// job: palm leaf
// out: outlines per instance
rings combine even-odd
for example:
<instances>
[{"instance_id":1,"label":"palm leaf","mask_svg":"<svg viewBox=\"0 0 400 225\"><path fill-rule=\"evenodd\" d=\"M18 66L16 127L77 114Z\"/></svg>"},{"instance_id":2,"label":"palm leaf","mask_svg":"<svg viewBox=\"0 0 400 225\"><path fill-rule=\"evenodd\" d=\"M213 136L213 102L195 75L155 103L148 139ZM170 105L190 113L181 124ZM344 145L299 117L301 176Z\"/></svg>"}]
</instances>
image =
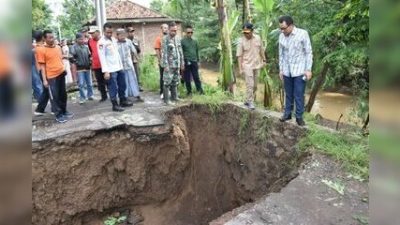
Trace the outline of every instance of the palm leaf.
<instances>
[{"instance_id":1,"label":"palm leaf","mask_svg":"<svg viewBox=\"0 0 400 225\"><path fill-rule=\"evenodd\" d=\"M231 13L228 18L228 25L229 33L231 34L236 26L239 20L240 14L241 13L237 10L232 10Z\"/></svg>"},{"instance_id":2,"label":"palm leaf","mask_svg":"<svg viewBox=\"0 0 400 225\"><path fill-rule=\"evenodd\" d=\"M272 11L274 4L274 0L253 0L254 8L258 11L264 13L268 13Z\"/></svg>"}]
</instances>

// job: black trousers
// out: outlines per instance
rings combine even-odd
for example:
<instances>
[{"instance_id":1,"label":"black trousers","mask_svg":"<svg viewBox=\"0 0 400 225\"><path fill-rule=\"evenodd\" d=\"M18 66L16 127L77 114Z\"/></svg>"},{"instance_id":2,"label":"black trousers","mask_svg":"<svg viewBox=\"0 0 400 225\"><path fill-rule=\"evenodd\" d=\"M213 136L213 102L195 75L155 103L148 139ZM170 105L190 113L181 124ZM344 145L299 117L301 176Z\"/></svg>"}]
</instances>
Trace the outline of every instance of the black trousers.
<instances>
[{"instance_id":1,"label":"black trousers","mask_svg":"<svg viewBox=\"0 0 400 225\"><path fill-rule=\"evenodd\" d=\"M14 111L15 107L14 96L14 92L11 75L4 75L4 77L0 79L0 119L10 117Z\"/></svg>"},{"instance_id":2,"label":"black trousers","mask_svg":"<svg viewBox=\"0 0 400 225\"><path fill-rule=\"evenodd\" d=\"M202 85L200 79L198 69L198 63L195 61L185 61L185 65L184 78L187 91L188 95L192 93L191 80L192 76L195 83L196 89L199 93L203 93Z\"/></svg>"},{"instance_id":3,"label":"black trousers","mask_svg":"<svg viewBox=\"0 0 400 225\"><path fill-rule=\"evenodd\" d=\"M164 72L164 68L160 66L159 65L160 79L160 94L163 94L164 83L163 78Z\"/></svg>"},{"instance_id":4,"label":"black trousers","mask_svg":"<svg viewBox=\"0 0 400 225\"><path fill-rule=\"evenodd\" d=\"M107 83L105 79L104 78L104 72L103 74L101 68L98 69L93 69L93 71L94 71L97 83L99 92L100 92L102 100L103 99L107 99L107 92L106 87Z\"/></svg>"},{"instance_id":5,"label":"black trousers","mask_svg":"<svg viewBox=\"0 0 400 225\"><path fill-rule=\"evenodd\" d=\"M54 78L48 80L50 92L50 97L53 101L54 112L56 116L57 117L61 116L67 112L67 96L65 80L65 72L62 73L62 74Z\"/></svg>"}]
</instances>

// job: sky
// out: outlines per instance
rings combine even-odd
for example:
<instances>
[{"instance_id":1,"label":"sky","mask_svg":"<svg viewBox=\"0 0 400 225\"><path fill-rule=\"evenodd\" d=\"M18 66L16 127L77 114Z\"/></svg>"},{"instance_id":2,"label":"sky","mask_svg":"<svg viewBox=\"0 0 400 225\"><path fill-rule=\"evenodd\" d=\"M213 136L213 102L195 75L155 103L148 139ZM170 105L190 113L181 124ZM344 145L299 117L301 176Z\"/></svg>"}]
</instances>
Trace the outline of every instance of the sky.
<instances>
[{"instance_id":1,"label":"sky","mask_svg":"<svg viewBox=\"0 0 400 225\"><path fill-rule=\"evenodd\" d=\"M149 7L151 2L153 1L151 0L135 0L132 2L135 2L144 6Z\"/></svg>"}]
</instances>

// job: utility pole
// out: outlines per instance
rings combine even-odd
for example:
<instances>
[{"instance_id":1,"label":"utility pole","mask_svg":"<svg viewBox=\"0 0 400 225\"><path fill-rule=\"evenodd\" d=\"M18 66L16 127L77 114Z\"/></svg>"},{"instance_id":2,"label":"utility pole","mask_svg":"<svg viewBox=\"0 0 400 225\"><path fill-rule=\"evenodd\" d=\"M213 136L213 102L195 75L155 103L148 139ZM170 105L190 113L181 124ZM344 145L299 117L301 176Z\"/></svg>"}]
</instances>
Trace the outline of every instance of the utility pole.
<instances>
[{"instance_id":1,"label":"utility pole","mask_svg":"<svg viewBox=\"0 0 400 225\"><path fill-rule=\"evenodd\" d=\"M102 27L106 22L107 20L106 15L105 0L95 0L96 19L96 24L99 28L102 34Z\"/></svg>"},{"instance_id":2,"label":"utility pole","mask_svg":"<svg viewBox=\"0 0 400 225\"><path fill-rule=\"evenodd\" d=\"M62 38L62 36L60 26L60 22L57 18L57 25L59 38L59 42L61 42Z\"/></svg>"}]
</instances>

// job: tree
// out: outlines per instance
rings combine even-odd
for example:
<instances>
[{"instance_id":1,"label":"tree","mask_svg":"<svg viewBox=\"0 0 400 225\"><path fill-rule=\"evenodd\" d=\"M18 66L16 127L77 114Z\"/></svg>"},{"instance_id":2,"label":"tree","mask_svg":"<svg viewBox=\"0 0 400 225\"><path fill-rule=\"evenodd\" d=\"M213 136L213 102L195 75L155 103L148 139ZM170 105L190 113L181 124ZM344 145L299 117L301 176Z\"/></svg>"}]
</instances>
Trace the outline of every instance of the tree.
<instances>
[{"instance_id":1,"label":"tree","mask_svg":"<svg viewBox=\"0 0 400 225\"><path fill-rule=\"evenodd\" d=\"M32 0L32 29L36 30L39 29L44 29L48 27L49 26L52 19L52 15L51 10L50 10L48 5L43 1L45 0Z\"/></svg>"},{"instance_id":2,"label":"tree","mask_svg":"<svg viewBox=\"0 0 400 225\"><path fill-rule=\"evenodd\" d=\"M228 25L228 18L227 14L224 0L215 0L215 6L217 11L219 24L220 28L221 59L222 85L224 90L233 93L233 85L236 80L233 71L232 46L231 39L231 34L234 24ZM238 16L235 20L237 21Z\"/></svg>"},{"instance_id":3,"label":"tree","mask_svg":"<svg viewBox=\"0 0 400 225\"><path fill-rule=\"evenodd\" d=\"M65 11L63 15L58 18L61 24L61 29L65 37L73 38L78 31L82 28L83 24L87 23L91 19L93 18L94 12L94 3L90 0L64 0L63 5Z\"/></svg>"},{"instance_id":4,"label":"tree","mask_svg":"<svg viewBox=\"0 0 400 225\"><path fill-rule=\"evenodd\" d=\"M161 12L163 8L165 5L163 1L161 0L153 0L150 4L150 8L153 10L160 12Z\"/></svg>"},{"instance_id":5,"label":"tree","mask_svg":"<svg viewBox=\"0 0 400 225\"><path fill-rule=\"evenodd\" d=\"M264 46L268 46L268 36L271 24L271 20L272 12L274 4L274 0L254 0L254 7L257 13L256 17L258 21L258 25L260 33L261 38L264 42ZM260 76L263 80L264 84L264 107L272 107L272 92L270 84L274 82L268 74L268 70L264 67L261 71Z\"/></svg>"},{"instance_id":6,"label":"tree","mask_svg":"<svg viewBox=\"0 0 400 225\"><path fill-rule=\"evenodd\" d=\"M306 111L310 112L314 103L316 95L321 88L326 80L329 68L332 76L332 81L336 83L341 82L349 83L352 87L354 96L361 96L357 101L360 105L359 109L363 112L357 115L364 119L366 112L368 95L369 74L368 65L369 58L368 53L369 17L369 9L368 2L364 0L348 0L343 3L338 11L332 18L332 22L316 36L325 49L325 54L321 60L323 65L320 73L313 85L309 100L306 107Z\"/></svg>"},{"instance_id":7,"label":"tree","mask_svg":"<svg viewBox=\"0 0 400 225\"><path fill-rule=\"evenodd\" d=\"M248 22L252 22L252 18L250 8L250 4L249 0L243 0L243 23Z\"/></svg>"}]
</instances>

